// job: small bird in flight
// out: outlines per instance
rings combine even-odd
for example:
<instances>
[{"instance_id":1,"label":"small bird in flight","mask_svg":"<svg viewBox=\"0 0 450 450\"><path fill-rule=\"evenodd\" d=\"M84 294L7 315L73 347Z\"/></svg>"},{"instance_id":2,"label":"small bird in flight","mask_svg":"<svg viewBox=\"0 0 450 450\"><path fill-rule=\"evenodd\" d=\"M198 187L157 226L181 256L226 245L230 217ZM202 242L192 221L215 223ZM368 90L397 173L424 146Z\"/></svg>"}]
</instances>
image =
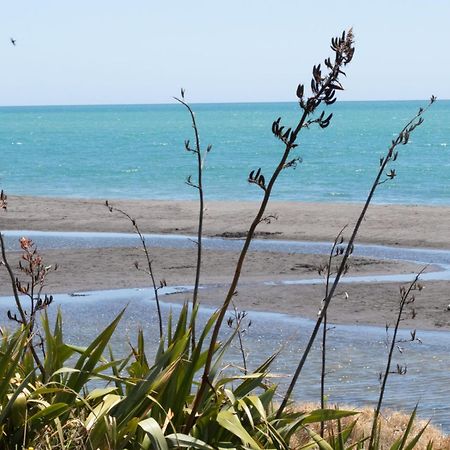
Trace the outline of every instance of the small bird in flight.
<instances>
[{"instance_id":1,"label":"small bird in flight","mask_svg":"<svg viewBox=\"0 0 450 450\"><path fill-rule=\"evenodd\" d=\"M16 39L15 39L11 37L10 39L10 43L11 42L13 46L16 46Z\"/></svg>"}]
</instances>

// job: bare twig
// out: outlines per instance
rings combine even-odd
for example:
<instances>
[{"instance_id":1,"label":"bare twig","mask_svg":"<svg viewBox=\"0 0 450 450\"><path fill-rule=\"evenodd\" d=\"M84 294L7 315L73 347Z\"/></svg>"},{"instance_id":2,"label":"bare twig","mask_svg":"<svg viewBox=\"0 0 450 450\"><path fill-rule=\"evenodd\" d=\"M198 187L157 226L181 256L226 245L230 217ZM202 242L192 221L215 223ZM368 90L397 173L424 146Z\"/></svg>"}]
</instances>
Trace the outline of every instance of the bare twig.
<instances>
[{"instance_id":1,"label":"bare twig","mask_svg":"<svg viewBox=\"0 0 450 450\"><path fill-rule=\"evenodd\" d=\"M406 290L403 286L400 289L400 302L396 322L394 328L385 369L382 380L378 401L374 413L369 443L368 450L374 450L374 440L376 433L376 429L378 425L378 421L386 387L388 377L391 372L391 367L394 349L397 347L397 336L400 323L402 319L405 306L411 301L410 297L412 290L421 289L418 284L419 277L424 272L425 268L422 268L412 281ZM406 374L406 367L400 366L398 365L395 373ZM412 340L415 340L415 333L412 333Z\"/></svg>"},{"instance_id":2,"label":"bare twig","mask_svg":"<svg viewBox=\"0 0 450 450\"><path fill-rule=\"evenodd\" d=\"M163 331L162 316L158 292L159 290L167 284L164 279L157 286L153 271L152 262L147 246L145 238L140 229L135 219L130 216L127 212L119 208L113 206L106 200L105 205L111 213L116 212L126 217L131 223L134 229L140 240L145 254L147 265L147 269L145 273L150 276L154 293L157 310L159 325L159 330L160 338L164 337L163 336ZM138 263L137 262L134 266L140 271Z\"/></svg>"},{"instance_id":3,"label":"bare twig","mask_svg":"<svg viewBox=\"0 0 450 450\"><path fill-rule=\"evenodd\" d=\"M322 345L321 375L320 394L321 409L325 409L325 388L326 366L326 343L328 327L327 320L327 314L325 313L323 318ZM340 231L336 237L331 248L326 266L325 287L325 299L328 295L331 275L331 266L333 257L338 256L340 252L340 247L337 247L343 244L343 233L347 226L346 224ZM324 421L321 421L320 430L320 434L323 439L324 433L325 425ZM320 269L319 275L322 271Z\"/></svg>"},{"instance_id":4,"label":"bare twig","mask_svg":"<svg viewBox=\"0 0 450 450\"><path fill-rule=\"evenodd\" d=\"M227 322L228 326L231 328L234 326L237 334L239 343L239 347L243 363L243 371L246 376L248 372L247 360L247 356L244 348L242 336L246 332L251 325L251 320L248 322L247 329L243 328L243 321L247 316L247 311L241 311L243 312L238 311L233 301L232 302L234 317L230 317Z\"/></svg>"}]
</instances>

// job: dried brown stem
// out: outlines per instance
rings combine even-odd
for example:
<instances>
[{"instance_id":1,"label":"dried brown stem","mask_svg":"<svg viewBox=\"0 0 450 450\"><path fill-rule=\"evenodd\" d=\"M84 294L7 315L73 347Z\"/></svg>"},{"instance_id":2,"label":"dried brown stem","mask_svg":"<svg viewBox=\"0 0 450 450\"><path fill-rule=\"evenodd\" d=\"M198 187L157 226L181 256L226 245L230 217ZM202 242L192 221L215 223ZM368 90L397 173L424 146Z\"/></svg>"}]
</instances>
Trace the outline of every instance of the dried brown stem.
<instances>
[{"instance_id":1,"label":"dried brown stem","mask_svg":"<svg viewBox=\"0 0 450 450\"><path fill-rule=\"evenodd\" d=\"M380 413L386 387L387 381L390 371L393 355L393 353L397 343L397 336L404 309L410 296L411 292L416 286L420 276L424 272L425 268L422 268L409 285L407 290L401 289L401 296L400 303L392 338L385 369L382 380L379 398L374 413L369 443L368 450L374 450L374 439L376 435L376 431L378 424L378 420Z\"/></svg>"},{"instance_id":2,"label":"dried brown stem","mask_svg":"<svg viewBox=\"0 0 450 450\"><path fill-rule=\"evenodd\" d=\"M184 99L184 90L181 90L182 99L176 98L174 99L186 107L190 115L195 137L195 149L190 149L188 140L185 144L187 150L196 154L197 158L197 185L195 185L189 180L188 184L198 189L199 201L198 227L197 236L197 251L196 270L193 295L192 309L196 307L198 300L198 293L200 281L202 258L202 242L203 230L204 208L204 197L202 177L204 159L202 156L198 127L196 121L194 112L189 105ZM195 349L195 326L193 326L191 338L192 342L192 349ZM212 148L209 145L207 152Z\"/></svg>"},{"instance_id":3,"label":"dried brown stem","mask_svg":"<svg viewBox=\"0 0 450 450\"><path fill-rule=\"evenodd\" d=\"M107 200L104 205L109 209L110 212L117 212L122 215L126 217L131 223L134 229L140 240L145 254L147 265L148 270L144 271L149 275L151 280L154 293L157 310L159 326L159 330L160 338L164 337L163 336L163 330L162 315L160 305L158 292L159 288L156 283L153 271L152 262L146 243L145 238L140 229L135 219L130 216L127 212L116 207L111 206Z\"/></svg>"},{"instance_id":4,"label":"dried brown stem","mask_svg":"<svg viewBox=\"0 0 450 450\"><path fill-rule=\"evenodd\" d=\"M21 318L21 322L24 327L29 326L28 335L28 347L37 366L42 375L43 381L47 380L46 379L46 372L42 363L34 347L32 338L32 328L30 323L27 318L26 314L22 306L16 283L16 278L13 271L11 266L8 261L6 253L6 248L3 235L0 231L0 242L2 258L1 264L5 266L9 276L17 309ZM34 314L31 319L34 323Z\"/></svg>"},{"instance_id":5,"label":"dried brown stem","mask_svg":"<svg viewBox=\"0 0 450 450\"><path fill-rule=\"evenodd\" d=\"M410 133L423 122L422 116L424 113L436 99L432 96L427 108L420 108L418 112L404 127L395 140L393 140L384 158L380 159L380 167L365 202L354 228L348 243L340 265L333 283L328 294L323 301L323 305L310 338L287 391L277 413L278 419L287 405L297 381L316 338L322 322L341 277L345 272L347 261L353 250L355 240L373 197L383 175L389 162L396 159L397 155L395 151L397 146L406 144L408 142Z\"/></svg>"},{"instance_id":6,"label":"dried brown stem","mask_svg":"<svg viewBox=\"0 0 450 450\"><path fill-rule=\"evenodd\" d=\"M325 314L323 320L322 345L321 371L320 392L320 399L321 409L325 409L325 388L326 366L326 355L327 325L327 314ZM343 242L343 233L347 225L345 225L340 231L336 237L334 241L329 254L327 266L326 268L327 272L326 271L325 297L329 296L328 295L331 275L331 269L332 259L335 254L336 247ZM323 439L324 435L325 423L321 420L320 431L320 435Z\"/></svg>"},{"instance_id":7,"label":"dried brown stem","mask_svg":"<svg viewBox=\"0 0 450 450\"><path fill-rule=\"evenodd\" d=\"M333 103L334 91L343 89L338 80L339 76L342 72L341 67L350 62L353 56L353 35L350 29L348 34L343 33L342 38L332 39L332 47L335 51L335 60L332 64L328 59L325 64L329 69L329 74L325 77L321 76L320 66L314 67L313 72L312 88L313 94L306 102L303 98L303 86L298 87L297 92L303 112L294 130L290 129L284 131L279 119L273 123L272 130L275 136L285 144L284 152L267 185L259 169L255 175L250 174L249 181L256 182L261 187L264 193L259 209L250 226L242 248L228 292L222 305L212 333L211 339L207 354L200 386L194 399L190 415L186 423L185 432L188 433L193 427L197 413L209 384L209 375L219 333L227 310L235 294L242 270L244 262L257 226L262 220L274 186L279 175L285 167L292 149L297 146L296 142L298 134L305 124L308 118L322 102L329 104ZM324 120L322 113L319 124L323 128L328 127L331 116Z\"/></svg>"}]
</instances>

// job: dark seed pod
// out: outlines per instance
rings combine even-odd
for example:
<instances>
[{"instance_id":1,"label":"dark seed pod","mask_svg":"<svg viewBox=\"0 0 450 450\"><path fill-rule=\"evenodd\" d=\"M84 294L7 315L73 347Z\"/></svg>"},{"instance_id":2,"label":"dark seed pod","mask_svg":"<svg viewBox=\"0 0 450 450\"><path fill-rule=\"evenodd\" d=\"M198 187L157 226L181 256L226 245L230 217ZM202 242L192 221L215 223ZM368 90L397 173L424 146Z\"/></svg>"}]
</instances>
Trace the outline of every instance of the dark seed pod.
<instances>
[{"instance_id":1,"label":"dark seed pod","mask_svg":"<svg viewBox=\"0 0 450 450\"><path fill-rule=\"evenodd\" d=\"M282 137L284 141L285 140L286 140L291 132L291 128L288 128L286 132L284 133Z\"/></svg>"}]
</instances>

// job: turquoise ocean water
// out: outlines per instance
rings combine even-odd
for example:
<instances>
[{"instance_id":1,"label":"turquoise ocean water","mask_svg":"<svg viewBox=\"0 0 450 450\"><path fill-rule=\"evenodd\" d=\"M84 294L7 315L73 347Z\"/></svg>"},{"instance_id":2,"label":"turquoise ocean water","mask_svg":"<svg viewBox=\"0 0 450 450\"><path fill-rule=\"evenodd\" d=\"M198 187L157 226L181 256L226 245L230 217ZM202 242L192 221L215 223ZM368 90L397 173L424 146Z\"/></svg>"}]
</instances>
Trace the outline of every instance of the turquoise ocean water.
<instances>
[{"instance_id":1,"label":"turquoise ocean water","mask_svg":"<svg viewBox=\"0 0 450 450\"><path fill-rule=\"evenodd\" d=\"M184 139L193 139L189 116L180 104L165 105L66 106L44 107L0 107L0 186L10 194L71 197L106 198L195 199L197 193L184 183L186 177L196 171L194 155L184 150ZM396 133L425 102L390 102L338 102L327 110L334 113L331 126L324 130L314 127L302 133L297 153L303 160L297 168L284 171L274 192L273 200L333 202L338 201L363 201L378 167L380 157ZM206 161L205 182L206 199L257 200L262 192L246 181L250 170L261 167L267 178L284 148L271 134L271 124L279 115L286 126L294 125L299 109L296 103L255 103L251 104L194 104L203 146L212 144L213 148ZM375 199L376 203L431 204L450 204L450 101L438 101L427 114L423 125L416 130L407 146L401 147L398 160L393 166L399 175L394 180L381 186Z\"/></svg>"}]
</instances>

